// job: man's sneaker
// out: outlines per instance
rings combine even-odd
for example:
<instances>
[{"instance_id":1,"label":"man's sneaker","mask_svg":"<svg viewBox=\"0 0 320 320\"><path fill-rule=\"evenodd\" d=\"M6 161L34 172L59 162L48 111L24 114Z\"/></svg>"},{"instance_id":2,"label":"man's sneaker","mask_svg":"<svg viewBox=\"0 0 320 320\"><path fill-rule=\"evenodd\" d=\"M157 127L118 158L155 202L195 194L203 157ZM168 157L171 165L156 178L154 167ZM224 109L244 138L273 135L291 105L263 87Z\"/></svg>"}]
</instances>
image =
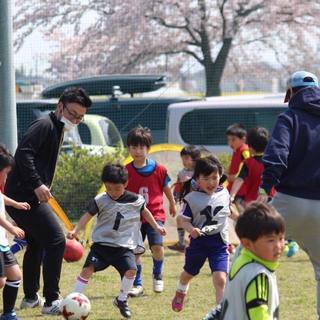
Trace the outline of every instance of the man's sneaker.
<instances>
[{"instance_id":1,"label":"man's sneaker","mask_svg":"<svg viewBox=\"0 0 320 320\"><path fill-rule=\"evenodd\" d=\"M1 315L0 320L20 320L20 317L19 319L14 311L12 311L12 312L4 314Z\"/></svg>"},{"instance_id":2,"label":"man's sneaker","mask_svg":"<svg viewBox=\"0 0 320 320\"><path fill-rule=\"evenodd\" d=\"M161 293L163 291L164 287L164 281L162 280L162 276L160 275L158 276L153 276L153 291L157 293Z\"/></svg>"},{"instance_id":3,"label":"man's sneaker","mask_svg":"<svg viewBox=\"0 0 320 320\"><path fill-rule=\"evenodd\" d=\"M184 300L186 296L186 293L180 291L176 291L175 297L173 298L172 303L172 310L178 312L180 312L183 308L184 304Z\"/></svg>"},{"instance_id":4,"label":"man's sneaker","mask_svg":"<svg viewBox=\"0 0 320 320\"><path fill-rule=\"evenodd\" d=\"M220 316L221 312L221 306L220 304L218 305L207 314L203 319L204 320L218 320Z\"/></svg>"},{"instance_id":5,"label":"man's sneaker","mask_svg":"<svg viewBox=\"0 0 320 320\"><path fill-rule=\"evenodd\" d=\"M169 249L175 251L182 253L184 253L185 249L185 246L180 244L179 242L174 243L176 244L170 245L168 247Z\"/></svg>"},{"instance_id":6,"label":"man's sneaker","mask_svg":"<svg viewBox=\"0 0 320 320\"><path fill-rule=\"evenodd\" d=\"M22 300L20 305L20 309L25 309L29 308L42 307L44 303L44 299L40 297L40 296L37 292L37 298L33 300L34 299L27 299L25 296Z\"/></svg>"},{"instance_id":7,"label":"man's sneaker","mask_svg":"<svg viewBox=\"0 0 320 320\"><path fill-rule=\"evenodd\" d=\"M60 304L62 300L61 299L57 299L57 300L52 301L50 306L48 306L45 304L43 305L41 313L44 315L60 315L61 313L60 308Z\"/></svg>"},{"instance_id":8,"label":"man's sneaker","mask_svg":"<svg viewBox=\"0 0 320 320\"><path fill-rule=\"evenodd\" d=\"M131 290L129 291L128 296L132 297L136 297L143 296L144 292L144 290L142 286L138 285L139 286L133 286Z\"/></svg>"},{"instance_id":9,"label":"man's sneaker","mask_svg":"<svg viewBox=\"0 0 320 320\"><path fill-rule=\"evenodd\" d=\"M113 301L113 305L117 308L118 308L121 314L124 318L130 318L131 316L131 312L129 308L128 304L126 300L125 301L121 301L116 297Z\"/></svg>"}]
</instances>

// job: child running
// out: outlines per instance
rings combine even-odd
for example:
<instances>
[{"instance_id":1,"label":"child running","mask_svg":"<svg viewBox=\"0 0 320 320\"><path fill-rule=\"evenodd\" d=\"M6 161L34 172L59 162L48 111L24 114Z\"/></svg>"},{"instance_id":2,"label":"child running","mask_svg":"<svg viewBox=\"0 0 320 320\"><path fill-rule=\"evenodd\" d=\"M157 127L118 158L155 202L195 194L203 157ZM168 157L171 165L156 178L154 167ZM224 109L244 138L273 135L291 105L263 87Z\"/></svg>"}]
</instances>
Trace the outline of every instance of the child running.
<instances>
[{"instance_id":1,"label":"child running","mask_svg":"<svg viewBox=\"0 0 320 320\"><path fill-rule=\"evenodd\" d=\"M4 196L0 190L0 288L3 288L3 312L0 318L0 320L17 320L19 319L16 314L14 309L21 278L21 271L17 262L12 252L11 252L6 234L6 230L16 237L20 238L24 238L24 231L11 223L6 219L5 210L5 203ZM14 164L14 160L11 154L2 146L0 146L0 186L4 186L7 176Z\"/></svg>"},{"instance_id":2,"label":"child running","mask_svg":"<svg viewBox=\"0 0 320 320\"><path fill-rule=\"evenodd\" d=\"M176 294L172 301L172 309L177 312L182 310L191 279L198 274L207 259L208 259L213 278L213 282L216 293L216 304L220 303L223 295L228 269L228 222L227 218L230 214L229 203L229 194L227 190L220 185L223 174L223 169L219 161L214 156L210 155L196 161L194 176L198 187L198 191L192 191L184 197L184 207L179 218L184 228L191 235L190 246L186 249L184 270L181 274L178 282Z\"/></svg>"},{"instance_id":3,"label":"child running","mask_svg":"<svg viewBox=\"0 0 320 320\"><path fill-rule=\"evenodd\" d=\"M129 174L129 179L127 189L132 192L140 194L145 198L146 206L150 211L159 226L163 226L165 222L166 218L163 202L163 192L169 201L169 209L171 216L175 217L176 211L175 204L172 192L169 186L170 179L167 173L166 168L148 157L148 153L152 143L152 137L150 129L139 126L133 129L128 133L127 144L129 153L134 160L126 166ZM149 223L143 219L141 229L143 242L147 236L150 248L152 252L153 264L153 292L160 293L164 290L163 273L164 254L163 241L163 236L155 231ZM143 295L141 255L136 255L137 271L136 277L134 282L134 286L129 295L133 297L137 297Z\"/></svg>"},{"instance_id":4,"label":"child running","mask_svg":"<svg viewBox=\"0 0 320 320\"><path fill-rule=\"evenodd\" d=\"M185 182L189 180L193 177L195 164L196 160L200 158L201 154L200 150L196 147L191 145L183 148L180 153L181 161L182 159L183 169L179 171L178 175L177 180L174 185L174 197L176 202L179 203L180 201L182 189ZM184 252L185 248L185 231L179 222L179 219L177 219L177 226L178 242L172 245L168 246L169 249L180 252Z\"/></svg>"},{"instance_id":5,"label":"child running","mask_svg":"<svg viewBox=\"0 0 320 320\"><path fill-rule=\"evenodd\" d=\"M244 212L239 218L236 225L236 232L240 240L243 247L240 254L232 265L228 278L222 304L210 312L204 319L205 320L273 320L279 319L279 298L276 277L274 273L278 266L278 261L284 249L284 236L285 228L284 221L281 215L270 205L257 202L253 202Z\"/></svg>"},{"instance_id":6,"label":"child running","mask_svg":"<svg viewBox=\"0 0 320 320\"><path fill-rule=\"evenodd\" d=\"M96 196L90 203L88 207L88 211L83 215L74 229L68 233L68 238L75 238L78 234L94 216L97 215L97 222L92 233L93 244L88 255L83 268L76 281L75 292L83 292L90 278L94 272L101 271L105 269L111 265L116 268L121 277L121 286L119 294L113 301L114 306L119 309L121 315L125 318L131 318L131 313L127 301L128 293L131 289L135 278L136 270L135 257L133 251L141 242L140 225L140 220L142 216L158 234L165 235L165 229L157 224L149 210L145 208L145 199L141 196L125 190L128 183L128 172L122 165L106 165L103 170L102 175L102 179L107 191Z\"/></svg>"}]
</instances>

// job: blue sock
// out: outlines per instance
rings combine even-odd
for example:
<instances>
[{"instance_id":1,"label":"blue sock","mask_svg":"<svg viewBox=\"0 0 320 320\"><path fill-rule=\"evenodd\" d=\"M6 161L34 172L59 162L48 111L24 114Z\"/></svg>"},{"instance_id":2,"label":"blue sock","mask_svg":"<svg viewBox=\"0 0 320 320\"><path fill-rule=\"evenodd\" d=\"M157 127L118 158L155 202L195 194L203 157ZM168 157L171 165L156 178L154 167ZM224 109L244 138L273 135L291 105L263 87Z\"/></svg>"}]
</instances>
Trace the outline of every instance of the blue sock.
<instances>
[{"instance_id":1,"label":"blue sock","mask_svg":"<svg viewBox=\"0 0 320 320\"><path fill-rule=\"evenodd\" d=\"M16 239L14 239L15 243L10 247L11 252L14 254L24 249L27 245L27 241L23 239L14 238Z\"/></svg>"},{"instance_id":2,"label":"blue sock","mask_svg":"<svg viewBox=\"0 0 320 320\"><path fill-rule=\"evenodd\" d=\"M153 257L153 274L155 279L161 278L162 274L163 265L164 261L162 260L155 260Z\"/></svg>"},{"instance_id":3,"label":"blue sock","mask_svg":"<svg viewBox=\"0 0 320 320\"><path fill-rule=\"evenodd\" d=\"M137 264L137 270L135 280L134 279L134 284L132 285L137 286L142 286L142 266L141 264Z\"/></svg>"}]
</instances>

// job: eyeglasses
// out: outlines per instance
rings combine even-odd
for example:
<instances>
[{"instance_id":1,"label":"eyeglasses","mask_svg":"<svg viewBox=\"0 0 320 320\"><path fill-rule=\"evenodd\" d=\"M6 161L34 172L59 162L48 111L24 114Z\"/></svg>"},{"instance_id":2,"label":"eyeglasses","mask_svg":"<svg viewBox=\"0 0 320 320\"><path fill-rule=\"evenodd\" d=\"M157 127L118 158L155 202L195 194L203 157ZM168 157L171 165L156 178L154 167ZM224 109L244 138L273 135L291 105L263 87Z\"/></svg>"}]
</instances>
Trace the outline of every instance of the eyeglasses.
<instances>
[{"instance_id":1,"label":"eyeglasses","mask_svg":"<svg viewBox=\"0 0 320 320\"><path fill-rule=\"evenodd\" d=\"M69 109L67 106L68 105L63 105L63 107L74 120L83 121L84 119L84 115L78 115L78 114L71 111Z\"/></svg>"}]
</instances>

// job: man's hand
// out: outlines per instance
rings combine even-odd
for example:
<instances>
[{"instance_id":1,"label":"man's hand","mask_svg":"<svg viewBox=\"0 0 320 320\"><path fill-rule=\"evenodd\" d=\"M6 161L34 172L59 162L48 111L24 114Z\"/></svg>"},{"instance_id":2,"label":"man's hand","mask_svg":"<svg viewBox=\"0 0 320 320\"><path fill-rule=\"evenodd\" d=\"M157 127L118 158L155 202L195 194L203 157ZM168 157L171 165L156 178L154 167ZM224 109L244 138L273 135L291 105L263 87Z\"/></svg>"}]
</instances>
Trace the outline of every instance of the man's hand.
<instances>
[{"instance_id":1,"label":"man's hand","mask_svg":"<svg viewBox=\"0 0 320 320\"><path fill-rule=\"evenodd\" d=\"M52 196L50 190L46 185L42 184L42 185L35 189L34 191L40 203L41 202L48 202L49 198L53 197Z\"/></svg>"},{"instance_id":2,"label":"man's hand","mask_svg":"<svg viewBox=\"0 0 320 320\"><path fill-rule=\"evenodd\" d=\"M67 236L68 239L73 239L77 238L77 235L75 229L74 229L70 231L68 231Z\"/></svg>"},{"instance_id":3,"label":"man's hand","mask_svg":"<svg viewBox=\"0 0 320 320\"><path fill-rule=\"evenodd\" d=\"M201 236L201 230L198 228L193 228L190 233L190 236L194 239L195 239Z\"/></svg>"}]
</instances>

